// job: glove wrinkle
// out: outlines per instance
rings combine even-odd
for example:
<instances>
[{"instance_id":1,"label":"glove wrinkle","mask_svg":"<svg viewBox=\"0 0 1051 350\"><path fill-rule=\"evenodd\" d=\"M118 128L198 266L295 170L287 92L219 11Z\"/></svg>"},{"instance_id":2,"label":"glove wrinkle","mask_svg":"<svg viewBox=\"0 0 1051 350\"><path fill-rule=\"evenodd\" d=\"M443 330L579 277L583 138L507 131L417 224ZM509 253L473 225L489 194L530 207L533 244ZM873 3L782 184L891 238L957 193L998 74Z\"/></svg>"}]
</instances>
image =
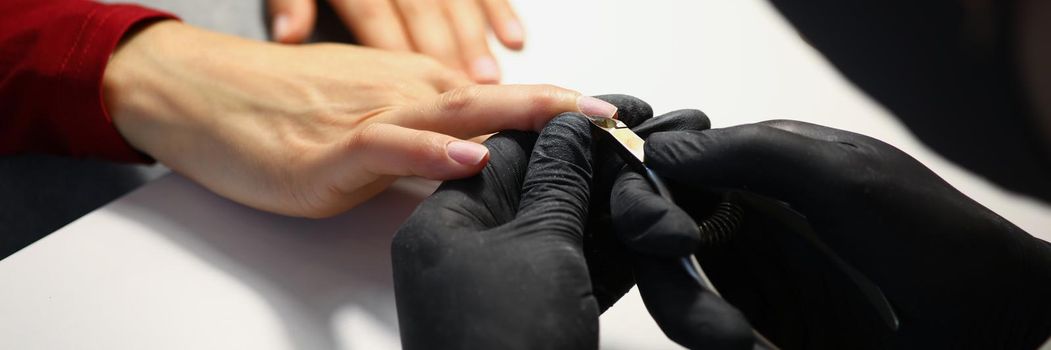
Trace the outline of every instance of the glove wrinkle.
<instances>
[{"instance_id":1,"label":"glove wrinkle","mask_svg":"<svg viewBox=\"0 0 1051 350\"><path fill-rule=\"evenodd\" d=\"M589 122L581 115L567 113L553 119L542 132L532 153L524 182L521 187L523 195L519 208L519 216L542 219L529 223L552 229L574 228L565 233L579 239L583 230L583 224L587 214L591 174L591 136Z\"/></svg>"},{"instance_id":2,"label":"glove wrinkle","mask_svg":"<svg viewBox=\"0 0 1051 350\"><path fill-rule=\"evenodd\" d=\"M391 254L402 344L405 349L594 349L598 347L598 315L624 294L634 283L630 254L613 233L609 199L614 182L624 163L602 143L593 142L590 123L579 115L563 115L552 120L541 133L500 132L484 144L490 149L490 162L480 174L470 178L446 182L415 211L394 237ZM643 135L666 128L707 128L710 124L704 114L695 110L677 111L655 119L648 104L626 95L608 95L599 97L617 106L619 118Z\"/></svg>"},{"instance_id":3,"label":"glove wrinkle","mask_svg":"<svg viewBox=\"0 0 1051 350\"><path fill-rule=\"evenodd\" d=\"M635 250L659 251L656 236L675 234L657 228L695 224L693 219L668 215L669 207L678 207L695 216L705 213L703 196L714 189L737 191L767 201L746 203L745 219L730 243L701 248L697 255L716 287L761 331L782 348L833 349L856 348L984 348L1033 349L1045 341L1051 328L1051 250L1043 243L958 191L916 160L888 144L866 136L806 123L780 120L713 130L657 133L646 139L647 164L669 181L677 203L646 201L625 195L611 197L616 220L641 226L623 240ZM824 253L800 234L808 230L826 247L878 286L898 315L901 327L893 333L879 327L878 319L854 282ZM617 193L652 191L643 181L624 181ZM675 243L665 243L663 250L676 251ZM636 274L641 291L645 288L642 275ZM646 298L647 305L663 301Z\"/></svg>"}]
</instances>

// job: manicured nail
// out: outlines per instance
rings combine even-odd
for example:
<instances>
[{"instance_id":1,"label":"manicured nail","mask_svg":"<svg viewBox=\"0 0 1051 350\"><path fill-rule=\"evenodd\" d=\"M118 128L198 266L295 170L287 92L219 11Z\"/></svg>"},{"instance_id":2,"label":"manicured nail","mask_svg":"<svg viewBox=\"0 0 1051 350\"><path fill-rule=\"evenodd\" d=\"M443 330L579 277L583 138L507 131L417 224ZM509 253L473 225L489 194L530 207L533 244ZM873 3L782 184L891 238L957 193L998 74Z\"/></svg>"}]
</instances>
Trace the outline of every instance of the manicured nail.
<instances>
[{"instance_id":1,"label":"manicured nail","mask_svg":"<svg viewBox=\"0 0 1051 350\"><path fill-rule=\"evenodd\" d=\"M504 31L509 41L520 43L524 42L524 30L520 22L513 20L507 21L504 25Z\"/></svg>"},{"instance_id":2,"label":"manicured nail","mask_svg":"<svg viewBox=\"0 0 1051 350\"><path fill-rule=\"evenodd\" d=\"M500 70L495 60L490 57L481 57L476 59L472 62L470 67L472 75L475 81L486 83L497 83L500 79Z\"/></svg>"},{"instance_id":3,"label":"manicured nail","mask_svg":"<svg viewBox=\"0 0 1051 350\"><path fill-rule=\"evenodd\" d=\"M583 95L578 98L577 105L581 113L590 116L613 118L617 111L617 107L605 101L592 97Z\"/></svg>"},{"instance_id":4,"label":"manicured nail","mask_svg":"<svg viewBox=\"0 0 1051 350\"><path fill-rule=\"evenodd\" d=\"M450 158L463 165L472 166L477 165L488 155L488 150L485 146L475 143L467 141L453 141L447 145L447 153Z\"/></svg>"},{"instance_id":5,"label":"manicured nail","mask_svg":"<svg viewBox=\"0 0 1051 350\"><path fill-rule=\"evenodd\" d=\"M280 41L287 37L289 28L289 20L287 15L281 14L274 17L273 22L272 33L273 37L276 41Z\"/></svg>"}]
</instances>

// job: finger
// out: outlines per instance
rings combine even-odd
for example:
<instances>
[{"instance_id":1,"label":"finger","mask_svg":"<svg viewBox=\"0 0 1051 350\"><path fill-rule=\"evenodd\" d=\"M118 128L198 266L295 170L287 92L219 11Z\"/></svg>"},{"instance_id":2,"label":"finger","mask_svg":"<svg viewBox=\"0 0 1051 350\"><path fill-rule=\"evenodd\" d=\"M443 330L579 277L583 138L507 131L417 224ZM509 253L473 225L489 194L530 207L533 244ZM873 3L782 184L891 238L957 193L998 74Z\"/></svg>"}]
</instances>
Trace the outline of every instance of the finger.
<instances>
[{"instance_id":1,"label":"finger","mask_svg":"<svg viewBox=\"0 0 1051 350\"><path fill-rule=\"evenodd\" d=\"M434 58L448 67L456 69L462 69L459 54L459 49L449 24L438 2L434 1L404 0L394 0L395 5L401 16L402 21L416 51Z\"/></svg>"},{"instance_id":2,"label":"finger","mask_svg":"<svg viewBox=\"0 0 1051 350\"><path fill-rule=\"evenodd\" d=\"M445 4L445 13L453 27L453 31L459 46L462 61L472 79L480 83L499 83L501 76L500 70L489 49L487 37L488 32L482 11L477 0L447 0Z\"/></svg>"},{"instance_id":3,"label":"finger","mask_svg":"<svg viewBox=\"0 0 1051 350\"><path fill-rule=\"evenodd\" d=\"M395 51L412 51L412 46L393 4L387 0L330 0L331 5L345 24L352 30L355 37L361 44L372 47Z\"/></svg>"},{"instance_id":4,"label":"finger","mask_svg":"<svg viewBox=\"0 0 1051 350\"><path fill-rule=\"evenodd\" d=\"M514 50L520 50L524 45L524 30L518 17L509 3L505 0L480 0L484 6L489 22L497 37L505 47Z\"/></svg>"},{"instance_id":5,"label":"finger","mask_svg":"<svg viewBox=\"0 0 1051 350\"><path fill-rule=\"evenodd\" d=\"M563 88L547 85L472 85L447 92L433 100L392 113L389 117L381 117L381 121L411 128L438 132L461 138L469 138L484 134L507 130L540 131L549 120L563 112L575 112L588 115L610 117L616 113L616 107L606 102Z\"/></svg>"},{"instance_id":6,"label":"finger","mask_svg":"<svg viewBox=\"0 0 1051 350\"><path fill-rule=\"evenodd\" d=\"M755 340L752 333L752 328L742 313L713 292L697 283L675 259L636 256L633 268L640 294L650 314L665 334L676 343L691 349L752 349Z\"/></svg>"},{"instance_id":7,"label":"finger","mask_svg":"<svg viewBox=\"0 0 1051 350\"><path fill-rule=\"evenodd\" d=\"M791 202L801 199L805 200L822 187L828 185L841 170L834 165L851 155L844 145L819 141L808 137L760 124L751 124L728 128L698 131L655 133L645 143L646 162L654 171L681 184L719 188L741 189Z\"/></svg>"},{"instance_id":8,"label":"finger","mask_svg":"<svg viewBox=\"0 0 1051 350\"><path fill-rule=\"evenodd\" d=\"M485 134L480 136L475 137L468 139L472 142L478 143L482 143L486 141L492 136L495 134Z\"/></svg>"},{"instance_id":9,"label":"finger","mask_svg":"<svg viewBox=\"0 0 1051 350\"><path fill-rule=\"evenodd\" d=\"M380 123L372 123L354 134L347 148L354 154L350 166L360 166L377 175L418 176L430 179L439 180L462 178L475 174L484 167L489 155L488 148L473 142L461 140L444 134L407 128L395 125Z\"/></svg>"},{"instance_id":10,"label":"finger","mask_svg":"<svg viewBox=\"0 0 1051 350\"><path fill-rule=\"evenodd\" d=\"M701 111L693 109L686 109L682 110L676 110L648 120L632 130L641 137L646 138L654 133L664 131L673 131L706 130L711 127L709 118Z\"/></svg>"},{"instance_id":11,"label":"finger","mask_svg":"<svg viewBox=\"0 0 1051 350\"><path fill-rule=\"evenodd\" d=\"M867 136L846 131L805 122L790 120L770 120L758 123L767 126L820 141L843 143L853 144L862 139L878 141Z\"/></svg>"},{"instance_id":12,"label":"finger","mask_svg":"<svg viewBox=\"0 0 1051 350\"><path fill-rule=\"evenodd\" d=\"M584 118L570 115L563 115L554 119L541 131L529 160L521 191L522 195L517 216L519 224L538 227L539 229L570 234L574 238L581 238L584 222L587 212L592 171L591 162L591 135L590 122Z\"/></svg>"},{"instance_id":13,"label":"finger","mask_svg":"<svg viewBox=\"0 0 1051 350\"><path fill-rule=\"evenodd\" d=\"M700 242L700 234L696 222L681 208L658 195L648 181L636 172L625 170L618 177L611 193L610 206L615 234L627 246L635 251L655 256L674 258L693 254Z\"/></svg>"},{"instance_id":14,"label":"finger","mask_svg":"<svg viewBox=\"0 0 1051 350\"><path fill-rule=\"evenodd\" d=\"M270 17L272 21L270 29L273 40L282 43L301 43L307 39L314 27L316 16L316 6L313 0L268 0L267 7Z\"/></svg>"}]
</instances>

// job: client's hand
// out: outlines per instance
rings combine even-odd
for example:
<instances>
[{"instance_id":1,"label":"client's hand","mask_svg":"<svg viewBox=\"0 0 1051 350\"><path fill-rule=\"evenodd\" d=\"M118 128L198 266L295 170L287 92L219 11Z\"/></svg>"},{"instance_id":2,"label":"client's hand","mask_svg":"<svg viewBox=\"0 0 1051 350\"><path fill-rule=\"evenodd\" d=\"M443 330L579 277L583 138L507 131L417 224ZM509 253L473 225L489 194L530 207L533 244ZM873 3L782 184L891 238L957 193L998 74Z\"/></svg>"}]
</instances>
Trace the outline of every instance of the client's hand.
<instances>
[{"instance_id":1,"label":"client's hand","mask_svg":"<svg viewBox=\"0 0 1051 350\"><path fill-rule=\"evenodd\" d=\"M449 67L467 72L476 82L493 83L500 81L500 71L489 49L487 35L490 27L505 47L517 50L522 48L524 41L524 31L513 9L507 0L328 0L335 12L351 30L360 44L388 50L415 51L433 57ZM285 43L296 43L305 40L313 29L316 16L316 0L269 0L268 5L272 20L272 32L275 40Z\"/></svg>"},{"instance_id":2,"label":"client's hand","mask_svg":"<svg viewBox=\"0 0 1051 350\"><path fill-rule=\"evenodd\" d=\"M475 174L487 164L487 148L464 140L502 130L539 130L553 116L568 110L611 117L617 108L608 103L554 86L474 86L460 74L420 55L389 52L344 45L287 46L251 41L204 31L176 22L166 21L150 25L125 41L112 58L104 79L105 102L118 129L131 145L219 194L252 207L288 215L315 217L334 215L368 199L386 187L397 176L412 175L441 180L460 178Z\"/></svg>"}]
</instances>

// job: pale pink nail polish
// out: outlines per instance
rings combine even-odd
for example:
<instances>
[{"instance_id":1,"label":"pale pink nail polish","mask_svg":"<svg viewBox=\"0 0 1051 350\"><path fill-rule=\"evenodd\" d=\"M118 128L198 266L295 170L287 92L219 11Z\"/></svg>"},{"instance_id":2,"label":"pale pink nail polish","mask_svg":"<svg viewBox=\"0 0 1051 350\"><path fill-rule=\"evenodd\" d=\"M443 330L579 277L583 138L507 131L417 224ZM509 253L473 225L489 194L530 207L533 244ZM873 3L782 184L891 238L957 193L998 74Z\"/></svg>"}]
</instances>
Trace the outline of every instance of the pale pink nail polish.
<instances>
[{"instance_id":1,"label":"pale pink nail polish","mask_svg":"<svg viewBox=\"0 0 1051 350\"><path fill-rule=\"evenodd\" d=\"M524 42L524 30L520 22L516 21L507 21L504 26L504 31L509 41L520 43Z\"/></svg>"},{"instance_id":2,"label":"pale pink nail polish","mask_svg":"<svg viewBox=\"0 0 1051 350\"><path fill-rule=\"evenodd\" d=\"M272 30L272 35L275 40L279 40L284 38L288 35L289 25L289 20L287 15L281 14L274 17L273 21Z\"/></svg>"},{"instance_id":3,"label":"pale pink nail polish","mask_svg":"<svg viewBox=\"0 0 1051 350\"><path fill-rule=\"evenodd\" d=\"M486 83L495 83L499 82L501 75L499 68L495 60L490 57L481 57L476 59L472 62L470 67L472 76L475 81Z\"/></svg>"},{"instance_id":4,"label":"pale pink nail polish","mask_svg":"<svg viewBox=\"0 0 1051 350\"><path fill-rule=\"evenodd\" d=\"M617 107L605 101L592 97L583 95L578 98L577 105L581 113L582 113L588 116L593 116L611 118L617 113Z\"/></svg>"},{"instance_id":5,"label":"pale pink nail polish","mask_svg":"<svg viewBox=\"0 0 1051 350\"><path fill-rule=\"evenodd\" d=\"M447 155L459 164L470 166L478 165L488 154L488 149L484 146L476 143L465 141L453 141L447 145Z\"/></svg>"}]
</instances>

